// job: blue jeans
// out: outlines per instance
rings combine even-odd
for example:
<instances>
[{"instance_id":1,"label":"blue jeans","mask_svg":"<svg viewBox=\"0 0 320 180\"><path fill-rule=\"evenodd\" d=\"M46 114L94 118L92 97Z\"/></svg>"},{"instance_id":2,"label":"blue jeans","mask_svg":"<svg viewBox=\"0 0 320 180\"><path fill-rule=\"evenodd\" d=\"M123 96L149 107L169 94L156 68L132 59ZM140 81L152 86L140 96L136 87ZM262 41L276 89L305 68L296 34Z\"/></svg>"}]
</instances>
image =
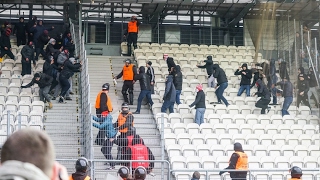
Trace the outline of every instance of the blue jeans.
<instances>
[{"instance_id":1,"label":"blue jeans","mask_svg":"<svg viewBox=\"0 0 320 180\"><path fill-rule=\"evenodd\" d=\"M148 102L152 107L153 103L153 102L151 98L151 90L141 90L140 95L139 93L137 108L136 112L140 112L141 106L142 101L144 97L147 97Z\"/></svg>"},{"instance_id":2,"label":"blue jeans","mask_svg":"<svg viewBox=\"0 0 320 180\"><path fill-rule=\"evenodd\" d=\"M277 88L273 88L271 89L271 93L273 100L273 104L277 104L277 98L276 94L277 92Z\"/></svg>"},{"instance_id":3,"label":"blue jeans","mask_svg":"<svg viewBox=\"0 0 320 180\"><path fill-rule=\"evenodd\" d=\"M282 112L282 116L287 115L289 115L288 109L291 104L293 101L293 97L285 97L284 99L283 106L281 112Z\"/></svg>"},{"instance_id":4,"label":"blue jeans","mask_svg":"<svg viewBox=\"0 0 320 180\"><path fill-rule=\"evenodd\" d=\"M221 99L227 107L229 104L228 102L223 95L223 94L225 90L228 86L228 83L226 82L223 83L222 82L216 90L215 93L217 97L219 103L221 103Z\"/></svg>"},{"instance_id":5,"label":"blue jeans","mask_svg":"<svg viewBox=\"0 0 320 180\"><path fill-rule=\"evenodd\" d=\"M203 122L204 124L204 116L206 108L196 108L195 120L195 124L196 123L200 126Z\"/></svg>"},{"instance_id":6,"label":"blue jeans","mask_svg":"<svg viewBox=\"0 0 320 180\"><path fill-rule=\"evenodd\" d=\"M176 90L176 102L178 105L181 104L180 100L181 90Z\"/></svg>"},{"instance_id":7,"label":"blue jeans","mask_svg":"<svg viewBox=\"0 0 320 180\"><path fill-rule=\"evenodd\" d=\"M169 112L172 113L174 113L174 102L170 102L169 100L165 100L163 103L162 108L161 106L161 111L162 113L166 113L167 108L169 108Z\"/></svg>"},{"instance_id":8,"label":"blue jeans","mask_svg":"<svg viewBox=\"0 0 320 180\"><path fill-rule=\"evenodd\" d=\"M241 95L244 91L245 89L246 91L247 98L248 97L250 97L250 85L241 85L239 90L237 96L241 96Z\"/></svg>"}]
</instances>

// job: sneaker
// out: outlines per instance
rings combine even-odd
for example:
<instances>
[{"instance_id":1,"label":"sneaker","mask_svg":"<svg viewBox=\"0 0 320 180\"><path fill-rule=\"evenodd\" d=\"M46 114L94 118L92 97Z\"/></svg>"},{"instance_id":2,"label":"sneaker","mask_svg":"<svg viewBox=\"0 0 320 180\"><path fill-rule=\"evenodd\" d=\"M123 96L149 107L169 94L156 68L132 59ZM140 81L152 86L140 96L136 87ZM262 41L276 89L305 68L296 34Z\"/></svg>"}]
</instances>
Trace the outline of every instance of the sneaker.
<instances>
[{"instance_id":1,"label":"sneaker","mask_svg":"<svg viewBox=\"0 0 320 180\"><path fill-rule=\"evenodd\" d=\"M107 170L111 170L115 169L115 166L111 166L107 168L105 169Z\"/></svg>"},{"instance_id":2,"label":"sneaker","mask_svg":"<svg viewBox=\"0 0 320 180\"><path fill-rule=\"evenodd\" d=\"M59 103L64 103L64 98L60 96L59 99Z\"/></svg>"},{"instance_id":3,"label":"sneaker","mask_svg":"<svg viewBox=\"0 0 320 180\"><path fill-rule=\"evenodd\" d=\"M212 102L209 104L223 104L220 102Z\"/></svg>"},{"instance_id":4,"label":"sneaker","mask_svg":"<svg viewBox=\"0 0 320 180\"><path fill-rule=\"evenodd\" d=\"M271 109L270 105L269 107L268 105L267 112L268 114Z\"/></svg>"},{"instance_id":5,"label":"sneaker","mask_svg":"<svg viewBox=\"0 0 320 180\"><path fill-rule=\"evenodd\" d=\"M278 105L280 104L276 104L273 103L271 104L268 105Z\"/></svg>"},{"instance_id":6,"label":"sneaker","mask_svg":"<svg viewBox=\"0 0 320 180\"><path fill-rule=\"evenodd\" d=\"M48 102L49 106L49 109L52 109L53 105L51 102Z\"/></svg>"},{"instance_id":7,"label":"sneaker","mask_svg":"<svg viewBox=\"0 0 320 180\"><path fill-rule=\"evenodd\" d=\"M52 100L56 100L56 97L53 97Z\"/></svg>"},{"instance_id":8,"label":"sneaker","mask_svg":"<svg viewBox=\"0 0 320 180\"><path fill-rule=\"evenodd\" d=\"M73 100L69 97L66 97L65 100Z\"/></svg>"},{"instance_id":9,"label":"sneaker","mask_svg":"<svg viewBox=\"0 0 320 180\"><path fill-rule=\"evenodd\" d=\"M73 95L74 93L73 92L69 92L69 94Z\"/></svg>"},{"instance_id":10,"label":"sneaker","mask_svg":"<svg viewBox=\"0 0 320 180\"><path fill-rule=\"evenodd\" d=\"M132 113L134 114L139 114L141 113L136 111L134 112Z\"/></svg>"}]
</instances>

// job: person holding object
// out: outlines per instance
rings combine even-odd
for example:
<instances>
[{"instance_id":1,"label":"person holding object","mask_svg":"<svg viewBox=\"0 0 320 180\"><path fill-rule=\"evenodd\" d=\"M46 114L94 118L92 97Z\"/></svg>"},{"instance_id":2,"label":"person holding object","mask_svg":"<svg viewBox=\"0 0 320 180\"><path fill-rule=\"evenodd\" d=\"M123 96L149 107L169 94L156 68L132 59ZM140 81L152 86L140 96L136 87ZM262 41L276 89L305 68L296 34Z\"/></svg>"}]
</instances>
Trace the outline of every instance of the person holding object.
<instances>
[{"instance_id":1,"label":"person holding object","mask_svg":"<svg viewBox=\"0 0 320 180\"><path fill-rule=\"evenodd\" d=\"M247 173L248 167L248 158L247 154L243 151L242 146L241 144L237 142L237 143L234 144L234 151L235 151L232 155L229 162L229 166L223 171L220 171L219 173L220 177L223 173L228 172L228 169L239 170L244 170L242 171L235 171L229 172L232 180L246 180Z\"/></svg>"},{"instance_id":2,"label":"person holding object","mask_svg":"<svg viewBox=\"0 0 320 180\"><path fill-rule=\"evenodd\" d=\"M31 74L31 61L34 61L34 54L35 50L34 49L33 42L31 41L27 44L29 45L25 45L22 49L21 52L22 58L21 62L22 64L22 68L21 75L23 76L27 74Z\"/></svg>"},{"instance_id":3,"label":"person holding object","mask_svg":"<svg viewBox=\"0 0 320 180\"><path fill-rule=\"evenodd\" d=\"M239 67L234 74L235 75L241 75L240 88L238 92L237 96L241 96L241 95L244 91L245 90L246 90L246 94L248 98L250 95L250 88L252 76L252 73L250 69L249 71L247 64L244 64L240 67Z\"/></svg>"},{"instance_id":4,"label":"person holding object","mask_svg":"<svg viewBox=\"0 0 320 180\"><path fill-rule=\"evenodd\" d=\"M132 54L131 45L133 44L134 49L137 49L137 42L139 27L140 23L137 18L136 16L132 16L130 22L128 22L127 30L124 35L124 36L127 40L128 52L128 56L131 56Z\"/></svg>"},{"instance_id":5,"label":"person holding object","mask_svg":"<svg viewBox=\"0 0 320 180\"><path fill-rule=\"evenodd\" d=\"M137 73L137 70L135 65L131 63L131 60L129 59L124 60L125 64L122 70L118 75L114 77L115 80L121 78L124 80L122 88L122 94L125 102L131 105L133 105L133 94L134 86L135 80L134 82L134 77ZM128 100L127 94L127 90L129 94L129 98Z\"/></svg>"},{"instance_id":6,"label":"person holding object","mask_svg":"<svg viewBox=\"0 0 320 180\"><path fill-rule=\"evenodd\" d=\"M282 112L282 116L286 115L290 115L289 114L288 110L290 106L293 101L293 87L292 83L285 78L284 77L283 81L276 83L276 86L280 86L282 89L283 90L282 95L284 98L284 100L281 112Z\"/></svg>"},{"instance_id":7,"label":"person holding object","mask_svg":"<svg viewBox=\"0 0 320 180\"><path fill-rule=\"evenodd\" d=\"M87 172L89 168L89 163L87 159L83 157L80 157L76 162L75 166L76 172L72 174L69 178L69 180L91 180L91 178L89 177Z\"/></svg>"},{"instance_id":8,"label":"person holding object","mask_svg":"<svg viewBox=\"0 0 320 180\"><path fill-rule=\"evenodd\" d=\"M255 106L259 108L263 108L261 110L261 114L266 114L265 110L267 109L269 113L271 107L268 106L271 100L270 96L271 96L269 91L267 87L263 82L261 79L258 79L256 83L257 89L258 87L258 92L256 92L253 96L257 95L258 97L262 97L256 102Z\"/></svg>"},{"instance_id":9,"label":"person holding object","mask_svg":"<svg viewBox=\"0 0 320 180\"><path fill-rule=\"evenodd\" d=\"M194 106L195 106L196 110L195 119L195 123L196 123L200 126L203 122L204 124L204 115L206 110L206 106L205 104L206 102L205 97L205 93L203 92L203 88L201 84L200 84L196 86L196 91L197 93L195 101L190 105L189 106L190 108Z\"/></svg>"},{"instance_id":10,"label":"person holding object","mask_svg":"<svg viewBox=\"0 0 320 180\"><path fill-rule=\"evenodd\" d=\"M197 65L198 68L206 68L206 69L208 76L207 80L208 86L208 88L214 88L216 86L215 83L215 79L212 74L213 74L213 63L212 56L207 56L207 60L202 61L206 63L206 64L202 66L201 65Z\"/></svg>"},{"instance_id":11,"label":"person holding object","mask_svg":"<svg viewBox=\"0 0 320 180\"><path fill-rule=\"evenodd\" d=\"M30 87L36 83L39 87L40 88L39 91L40 100L44 102L44 103L48 102L49 106L49 110L50 109L54 106L53 105L51 102L49 95L48 95L53 79L52 77L47 75L43 73L35 73L34 77L30 83L24 86L21 86L21 88L26 88Z\"/></svg>"}]
</instances>

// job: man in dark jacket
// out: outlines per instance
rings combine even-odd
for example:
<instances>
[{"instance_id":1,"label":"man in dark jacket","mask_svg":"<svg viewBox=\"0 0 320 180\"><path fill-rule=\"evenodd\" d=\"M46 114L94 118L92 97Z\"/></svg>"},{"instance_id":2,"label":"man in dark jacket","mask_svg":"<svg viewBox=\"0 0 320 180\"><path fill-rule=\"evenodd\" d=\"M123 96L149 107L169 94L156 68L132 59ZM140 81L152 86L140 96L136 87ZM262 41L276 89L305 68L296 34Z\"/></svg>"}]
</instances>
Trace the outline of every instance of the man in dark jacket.
<instances>
[{"instance_id":1,"label":"man in dark jacket","mask_svg":"<svg viewBox=\"0 0 320 180\"><path fill-rule=\"evenodd\" d=\"M36 44L35 45L36 54L34 64L35 66L35 61L38 61L38 58L40 54L42 55L43 59L46 59L46 54L44 50L44 46L49 42L50 38L48 34L48 31L46 30L44 30L42 34L38 37L38 40Z\"/></svg>"},{"instance_id":2,"label":"man in dark jacket","mask_svg":"<svg viewBox=\"0 0 320 180\"><path fill-rule=\"evenodd\" d=\"M276 86L280 86L282 89L282 95L284 98L284 100L281 112L282 112L282 116L287 115L289 115L288 109L291 104L293 101L293 87L292 83L285 78L283 81L276 83Z\"/></svg>"},{"instance_id":3,"label":"man in dark jacket","mask_svg":"<svg viewBox=\"0 0 320 180\"><path fill-rule=\"evenodd\" d=\"M147 69L146 75L147 74L149 76L150 80L151 90L151 94L154 94L154 89L155 79L154 68L152 66L152 62L150 61L148 61L146 65Z\"/></svg>"},{"instance_id":4,"label":"man in dark jacket","mask_svg":"<svg viewBox=\"0 0 320 180\"><path fill-rule=\"evenodd\" d=\"M308 100L309 83L307 79L305 79L305 74L301 74L299 75L298 86L298 90L297 103L297 107L299 107L301 102L301 101L307 106L311 109Z\"/></svg>"},{"instance_id":5,"label":"man in dark jacket","mask_svg":"<svg viewBox=\"0 0 320 180\"><path fill-rule=\"evenodd\" d=\"M208 76L207 82L208 84L208 88L214 88L215 86L215 78L212 76L213 72L213 63L212 56L207 56L207 60L202 61L206 63L206 64L202 66L201 65L197 65L198 68L206 68L206 69Z\"/></svg>"},{"instance_id":6,"label":"man in dark jacket","mask_svg":"<svg viewBox=\"0 0 320 180\"><path fill-rule=\"evenodd\" d=\"M239 67L234 74L235 75L241 75L240 88L238 92L237 96L241 96L241 95L244 91L245 90L246 90L246 94L248 98L250 95L250 87L252 76L252 74L251 70L248 69L247 64L244 64L240 67Z\"/></svg>"},{"instance_id":7,"label":"man in dark jacket","mask_svg":"<svg viewBox=\"0 0 320 180\"><path fill-rule=\"evenodd\" d=\"M44 102L44 103L48 102L50 110L53 106L50 100L49 95L48 95L51 84L53 80L53 78L52 77L47 75L43 73L35 73L34 77L30 83L24 86L21 86L21 88L26 88L30 87L36 83L39 87L40 88L39 91L40 100Z\"/></svg>"},{"instance_id":8,"label":"man in dark jacket","mask_svg":"<svg viewBox=\"0 0 320 180\"><path fill-rule=\"evenodd\" d=\"M250 86L250 89L255 86L258 79L262 79L263 78L262 67L261 68L260 64L256 64L254 69L252 69L253 79L253 80Z\"/></svg>"},{"instance_id":9,"label":"man in dark jacket","mask_svg":"<svg viewBox=\"0 0 320 180\"><path fill-rule=\"evenodd\" d=\"M204 116L206 108L205 102L206 103L205 97L205 93L203 91L202 85L200 84L196 86L196 89L197 93L195 101L190 105L189 106L190 108L194 106L195 106L196 111L195 118L195 123L196 123L200 126L203 122L204 124Z\"/></svg>"},{"instance_id":10,"label":"man in dark jacket","mask_svg":"<svg viewBox=\"0 0 320 180\"><path fill-rule=\"evenodd\" d=\"M54 38L56 41L56 43L54 45L54 49L59 49L64 46L63 45L62 33L57 33L56 37Z\"/></svg>"},{"instance_id":11,"label":"man in dark jacket","mask_svg":"<svg viewBox=\"0 0 320 180\"><path fill-rule=\"evenodd\" d=\"M33 33L33 41L35 44L36 47L37 45L38 39L40 36L44 31L44 30L51 31L54 29L54 26L53 26L49 28L44 27L43 25L43 21L41 20L37 22L39 23L38 24L33 26L30 30L31 33Z\"/></svg>"},{"instance_id":12,"label":"man in dark jacket","mask_svg":"<svg viewBox=\"0 0 320 180\"><path fill-rule=\"evenodd\" d=\"M60 49L55 49L56 40L52 38L49 41L45 51L47 57L48 56L53 56L53 57L55 61L56 62L60 53L62 52L63 48L62 46Z\"/></svg>"},{"instance_id":13,"label":"man in dark jacket","mask_svg":"<svg viewBox=\"0 0 320 180\"><path fill-rule=\"evenodd\" d=\"M230 172L230 176L232 179L233 180L246 180L247 173L248 167L248 157L246 153L244 153L242 146L240 143L235 143L234 146L234 151L235 151L232 155L229 162L229 166L223 171L220 171L219 175L221 175L226 172L228 172L228 169L239 170L244 170L242 171L234 171Z\"/></svg>"},{"instance_id":14,"label":"man in dark jacket","mask_svg":"<svg viewBox=\"0 0 320 180\"><path fill-rule=\"evenodd\" d=\"M72 174L69 178L69 180L91 180L91 178L89 177L87 172L89 168L89 164L87 159L83 157L79 158L76 162L75 166L76 172Z\"/></svg>"},{"instance_id":15,"label":"man in dark jacket","mask_svg":"<svg viewBox=\"0 0 320 180\"><path fill-rule=\"evenodd\" d=\"M257 92L253 95L257 95L258 97L262 97L256 102L255 106L259 108L262 108L261 113L262 114L266 114L265 110L268 109L268 113L270 111L270 107L268 107L268 103L269 104L271 99L270 97L270 93L267 87L263 82L261 79L258 79L256 83L257 89L258 87L258 92Z\"/></svg>"},{"instance_id":16,"label":"man in dark jacket","mask_svg":"<svg viewBox=\"0 0 320 180\"><path fill-rule=\"evenodd\" d=\"M70 54L70 57L74 57L74 49L75 51L74 43L72 39L71 34L69 31L66 36L63 40L63 46L64 48L69 50Z\"/></svg>"},{"instance_id":17,"label":"man in dark jacket","mask_svg":"<svg viewBox=\"0 0 320 180\"><path fill-rule=\"evenodd\" d=\"M25 45L22 49L21 52L22 58L21 62L22 64L22 68L21 75L24 76L26 74L31 74L31 61L33 61L34 57L34 51L33 42L31 41L27 44L29 45Z\"/></svg>"},{"instance_id":18,"label":"man in dark jacket","mask_svg":"<svg viewBox=\"0 0 320 180\"><path fill-rule=\"evenodd\" d=\"M224 70L220 68L221 67L217 64L214 64L213 67L214 72L213 73L213 77L217 79L217 84L215 93L217 97L218 101L218 104L222 104L221 101L222 100L227 107L229 104L228 102L223 95L223 94L225 90L228 86L228 80L227 78Z\"/></svg>"},{"instance_id":19,"label":"man in dark jacket","mask_svg":"<svg viewBox=\"0 0 320 180\"><path fill-rule=\"evenodd\" d=\"M318 107L320 102L319 101L319 95L317 91L317 85L318 87L316 76L314 72L312 67L310 67L309 70L309 74L307 76L309 81L309 85L308 98L309 103L311 102L310 100L312 95L314 95L316 102L316 107Z\"/></svg>"},{"instance_id":20,"label":"man in dark jacket","mask_svg":"<svg viewBox=\"0 0 320 180\"><path fill-rule=\"evenodd\" d=\"M279 61L279 70L280 78L283 79L285 78L286 79L289 81L290 81L289 75L287 70L286 63L281 57L278 61Z\"/></svg>"},{"instance_id":21,"label":"man in dark jacket","mask_svg":"<svg viewBox=\"0 0 320 180\"><path fill-rule=\"evenodd\" d=\"M15 59L15 58L11 50L12 50L11 45L10 39L11 29L9 28L8 27L2 35L1 34L0 41L1 51L0 58L4 58L3 57L6 53L11 59Z\"/></svg>"},{"instance_id":22,"label":"man in dark jacket","mask_svg":"<svg viewBox=\"0 0 320 180\"><path fill-rule=\"evenodd\" d=\"M277 105L277 95L276 97L277 90L274 86L277 82L278 81L278 77L276 75L276 70L275 61L276 60L272 59L270 61L270 66L269 75L267 75L268 85L266 86L270 89L273 100L273 103L270 105Z\"/></svg>"},{"instance_id":23,"label":"man in dark jacket","mask_svg":"<svg viewBox=\"0 0 320 180\"><path fill-rule=\"evenodd\" d=\"M153 102L151 98L151 88L149 76L145 73L145 69L144 66L140 66L138 74L135 77L134 75L134 80L137 81L139 80L140 84L140 90L141 90L138 98L138 102L136 111L132 114L140 114L141 105L143 98L147 97L148 102L151 108L153 104Z\"/></svg>"},{"instance_id":24,"label":"man in dark jacket","mask_svg":"<svg viewBox=\"0 0 320 180\"><path fill-rule=\"evenodd\" d=\"M24 45L26 44L26 37L27 27L24 21L24 18L22 17L19 18L19 23L16 24L13 31L14 35L16 35L17 39L17 46Z\"/></svg>"},{"instance_id":25,"label":"man in dark jacket","mask_svg":"<svg viewBox=\"0 0 320 180\"><path fill-rule=\"evenodd\" d=\"M183 80L183 76L181 72L181 69L179 65L176 65L175 69L174 70L173 82L176 89L176 102L178 105L181 104L180 99L180 97L182 89Z\"/></svg>"},{"instance_id":26,"label":"man in dark jacket","mask_svg":"<svg viewBox=\"0 0 320 180\"><path fill-rule=\"evenodd\" d=\"M57 79L56 81L57 75L57 74L60 69L54 62L54 60L53 56L47 56L45 63L43 65L43 73L44 73L52 77L53 77L53 81L51 85L49 93L52 89L56 88L55 87L58 83Z\"/></svg>"},{"instance_id":27,"label":"man in dark jacket","mask_svg":"<svg viewBox=\"0 0 320 180\"><path fill-rule=\"evenodd\" d=\"M176 98L176 91L175 87L173 83L173 77L172 75L168 75L166 79L165 90L165 92L163 98L163 102L164 100L162 107L161 106L161 111L162 113L166 113L166 111L169 107L169 112L172 113L174 113L174 105Z\"/></svg>"},{"instance_id":28,"label":"man in dark jacket","mask_svg":"<svg viewBox=\"0 0 320 180\"><path fill-rule=\"evenodd\" d=\"M167 64L168 68L169 75L173 75L174 69L176 66L176 65L173 58L172 57L168 57L168 54L164 54L163 57Z\"/></svg>"},{"instance_id":29,"label":"man in dark jacket","mask_svg":"<svg viewBox=\"0 0 320 180\"><path fill-rule=\"evenodd\" d=\"M31 30L34 26L35 25L37 24L37 18L36 16L32 16L32 20L31 17L31 15L29 21L27 25L28 39L28 43L31 41L33 41L34 34Z\"/></svg>"}]
</instances>

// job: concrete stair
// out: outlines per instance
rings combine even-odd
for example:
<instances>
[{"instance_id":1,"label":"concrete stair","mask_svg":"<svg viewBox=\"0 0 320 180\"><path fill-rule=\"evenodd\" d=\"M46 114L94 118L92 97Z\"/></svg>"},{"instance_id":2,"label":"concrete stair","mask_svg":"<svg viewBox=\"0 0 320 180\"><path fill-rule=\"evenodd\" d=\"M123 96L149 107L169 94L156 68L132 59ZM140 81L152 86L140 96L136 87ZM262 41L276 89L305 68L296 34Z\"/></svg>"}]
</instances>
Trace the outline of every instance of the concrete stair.
<instances>
[{"instance_id":1,"label":"concrete stair","mask_svg":"<svg viewBox=\"0 0 320 180\"><path fill-rule=\"evenodd\" d=\"M113 83L113 76L115 76L121 72L123 65L123 61L129 57L113 56L88 56L89 62L88 66L90 81L91 101L93 105L97 94L101 89L102 84L107 82L110 83L111 87L109 91L109 95L112 100L114 111L111 113L113 117L113 121L116 121L123 102L123 98L121 93L122 81L121 79L118 79L116 84ZM161 147L160 134L157 128L151 111L148 105L142 105L142 107L139 115L134 115L134 125L138 134L143 138L146 145L150 148L154 155L156 160L161 160ZM105 170L108 166L101 162L95 164L95 178L98 180L105 178L106 174L109 173L116 176L117 171L120 166L116 166L116 170ZM140 92L139 81L134 86L134 105L130 105L130 109L133 113L136 109L137 99ZM147 179L159 179L161 176L161 163L155 163L155 169L152 171L157 175L154 177L148 176ZM94 145L94 155L95 159L99 159L104 160L105 158L101 152L101 146ZM115 159L117 152L117 146L113 145L112 154ZM94 138L98 132L98 131L95 127L94 130ZM95 111L94 106L92 108L93 115ZM165 174L168 174L168 169L165 169ZM103 80L100 79L103 77Z\"/></svg>"}]
</instances>

